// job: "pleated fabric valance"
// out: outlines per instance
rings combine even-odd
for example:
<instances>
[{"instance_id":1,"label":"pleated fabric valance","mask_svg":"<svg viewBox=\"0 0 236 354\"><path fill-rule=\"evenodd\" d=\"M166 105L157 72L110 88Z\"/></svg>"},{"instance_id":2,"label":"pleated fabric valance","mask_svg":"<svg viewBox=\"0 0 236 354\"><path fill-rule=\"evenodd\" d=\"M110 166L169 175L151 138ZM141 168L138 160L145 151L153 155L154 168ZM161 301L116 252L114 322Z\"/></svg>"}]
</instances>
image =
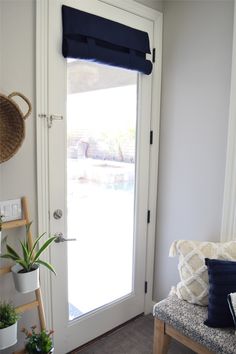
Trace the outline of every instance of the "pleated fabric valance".
<instances>
[{"instance_id":1,"label":"pleated fabric valance","mask_svg":"<svg viewBox=\"0 0 236 354\"><path fill-rule=\"evenodd\" d=\"M75 58L89 60L105 64L133 70L149 75L152 71L152 62L146 59L146 54L150 52L149 38L147 33L127 26L98 16L88 13L63 5L62 10L63 36L62 52L64 57L69 58Z\"/></svg>"}]
</instances>

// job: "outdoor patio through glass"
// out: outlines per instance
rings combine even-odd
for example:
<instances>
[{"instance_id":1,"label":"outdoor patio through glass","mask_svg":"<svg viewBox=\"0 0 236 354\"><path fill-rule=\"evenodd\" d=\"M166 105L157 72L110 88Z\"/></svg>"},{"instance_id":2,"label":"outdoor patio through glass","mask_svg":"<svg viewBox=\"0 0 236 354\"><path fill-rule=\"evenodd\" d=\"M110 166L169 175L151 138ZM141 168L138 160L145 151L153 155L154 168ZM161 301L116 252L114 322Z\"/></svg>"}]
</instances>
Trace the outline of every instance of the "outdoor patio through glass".
<instances>
[{"instance_id":1,"label":"outdoor patio through glass","mask_svg":"<svg viewBox=\"0 0 236 354\"><path fill-rule=\"evenodd\" d=\"M135 162L137 107L137 89L138 73L127 70L80 60L68 60L67 67L67 81L68 85L67 106L67 232L68 238L76 237L77 241L68 243L68 294L69 320L72 320L111 303L132 293L133 289L135 190Z\"/></svg>"}]
</instances>

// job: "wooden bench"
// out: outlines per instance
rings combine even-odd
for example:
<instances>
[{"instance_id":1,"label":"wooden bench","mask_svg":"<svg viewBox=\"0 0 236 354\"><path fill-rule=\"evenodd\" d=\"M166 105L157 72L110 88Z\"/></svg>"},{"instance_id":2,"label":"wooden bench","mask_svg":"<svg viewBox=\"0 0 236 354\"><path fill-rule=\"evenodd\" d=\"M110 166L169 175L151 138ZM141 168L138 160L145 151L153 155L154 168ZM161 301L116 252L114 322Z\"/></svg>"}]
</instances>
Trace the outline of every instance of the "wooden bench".
<instances>
[{"instance_id":1,"label":"wooden bench","mask_svg":"<svg viewBox=\"0 0 236 354\"><path fill-rule=\"evenodd\" d=\"M168 298L156 304L153 313L155 318L154 333L154 345L153 354L167 354L169 345L172 338L173 338L192 350L196 353L203 354L236 354L236 339L235 330L231 328L229 329L210 328L203 324L207 316L207 307L190 304L187 302L179 299L175 296L169 296Z\"/></svg>"}]
</instances>

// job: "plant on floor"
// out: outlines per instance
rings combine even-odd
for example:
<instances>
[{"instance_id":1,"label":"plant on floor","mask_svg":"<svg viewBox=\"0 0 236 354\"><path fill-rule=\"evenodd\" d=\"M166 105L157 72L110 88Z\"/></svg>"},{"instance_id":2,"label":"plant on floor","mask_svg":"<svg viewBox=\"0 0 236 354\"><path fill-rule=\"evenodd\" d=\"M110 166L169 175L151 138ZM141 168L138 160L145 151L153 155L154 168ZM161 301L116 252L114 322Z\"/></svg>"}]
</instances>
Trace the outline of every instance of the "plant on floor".
<instances>
[{"instance_id":1,"label":"plant on floor","mask_svg":"<svg viewBox=\"0 0 236 354\"><path fill-rule=\"evenodd\" d=\"M14 324L18 321L19 317L13 305L9 303L4 302L0 302L0 329L3 329L8 327Z\"/></svg>"},{"instance_id":2,"label":"plant on floor","mask_svg":"<svg viewBox=\"0 0 236 354\"><path fill-rule=\"evenodd\" d=\"M35 353L45 354L52 353L53 351L53 343L52 338L53 330L48 331L44 329L38 333L36 333L36 326L32 326L30 331L29 331L25 328L22 329L22 332L25 334L26 338L26 342L25 347L27 354L37 354Z\"/></svg>"},{"instance_id":3,"label":"plant on floor","mask_svg":"<svg viewBox=\"0 0 236 354\"><path fill-rule=\"evenodd\" d=\"M29 238L29 233L32 222L26 225L26 237L24 242L20 241L21 247L22 255L19 255L10 245L6 244L7 253L0 255L1 258L6 258L11 259L22 267L21 273L31 272L36 269L40 264L46 267L55 274L56 274L54 269L52 265L40 259L40 257L43 253L54 241L57 237L50 237L45 241L41 247L39 247L39 242L45 234L44 233L37 237L32 246L32 248L30 247Z\"/></svg>"}]
</instances>

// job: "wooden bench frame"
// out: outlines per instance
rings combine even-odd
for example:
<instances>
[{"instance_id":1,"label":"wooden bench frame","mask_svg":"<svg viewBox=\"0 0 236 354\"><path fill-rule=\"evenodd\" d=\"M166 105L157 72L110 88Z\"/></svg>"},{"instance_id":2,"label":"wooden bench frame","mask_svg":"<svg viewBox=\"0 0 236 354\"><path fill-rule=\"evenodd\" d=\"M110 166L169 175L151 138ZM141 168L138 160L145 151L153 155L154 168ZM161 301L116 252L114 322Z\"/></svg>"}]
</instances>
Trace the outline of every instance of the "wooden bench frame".
<instances>
[{"instance_id":1,"label":"wooden bench frame","mask_svg":"<svg viewBox=\"0 0 236 354\"><path fill-rule=\"evenodd\" d=\"M205 347L177 331L176 329L162 321L156 318L155 317L154 330L154 341L153 354L167 354L168 352L169 345L172 338L173 338L184 345L198 354L215 354L211 351L210 351Z\"/></svg>"}]
</instances>

